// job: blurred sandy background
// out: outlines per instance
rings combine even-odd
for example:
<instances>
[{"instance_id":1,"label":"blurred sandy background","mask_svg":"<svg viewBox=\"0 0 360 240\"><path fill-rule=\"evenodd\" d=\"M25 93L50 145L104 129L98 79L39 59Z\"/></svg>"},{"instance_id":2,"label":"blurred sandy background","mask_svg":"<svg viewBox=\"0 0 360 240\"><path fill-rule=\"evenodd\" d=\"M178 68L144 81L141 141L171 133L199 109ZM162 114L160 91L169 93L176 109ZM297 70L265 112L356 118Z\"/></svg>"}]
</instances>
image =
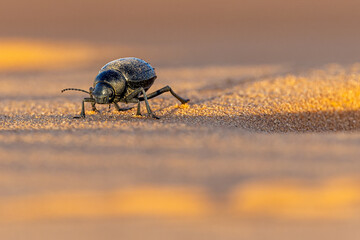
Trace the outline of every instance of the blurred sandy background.
<instances>
[{"instance_id":1,"label":"blurred sandy background","mask_svg":"<svg viewBox=\"0 0 360 240\"><path fill-rule=\"evenodd\" d=\"M347 0L291 1L277 0L263 1L189 1L142 0L128 1L67 1L20 0L0 2L0 239L220 239L358 239L360 235L360 164L359 160L360 126L360 66L358 62L360 35L358 29L360 2ZM81 120L72 119L80 112L82 93L59 94L61 89L68 87L88 89L100 68L108 61L125 56L135 56L149 61L156 69L158 76L152 91L169 84L179 95L192 99L189 104L182 106L169 94L150 100L151 107L161 119L157 120L134 116L135 110L118 113L100 105L101 114L94 114L87 105L88 118Z\"/></svg>"},{"instance_id":2,"label":"blurred sandy background","mask_svg":"<svg viewBox=\"0 0 360 240\"><path fill-rule=\"evenodd\" d=\"M170 66L186 65L190 66L197 65L220 64L225 65L263 63L305 64L306 66L331 62L342 63L351 63L358 60L359 51L357 46L360 39L358 28L360 3L354 0L287 1L283 0L246 0L236 1L232 0L214 1L197 0L169 1L161 0L145 1L141 0L127 1L103 0L79 0L75 1L65 0L60 2L40 0L26 1L1 1L0 15L1 37L37 38L57 41L66 40L73 40L104 45L108 44L125 47L135 47L144 50L143 56L158 64ZM113 56L107 55L107 57L118 57L119 52L115 52Z\"/></svg>"}]
</instances>

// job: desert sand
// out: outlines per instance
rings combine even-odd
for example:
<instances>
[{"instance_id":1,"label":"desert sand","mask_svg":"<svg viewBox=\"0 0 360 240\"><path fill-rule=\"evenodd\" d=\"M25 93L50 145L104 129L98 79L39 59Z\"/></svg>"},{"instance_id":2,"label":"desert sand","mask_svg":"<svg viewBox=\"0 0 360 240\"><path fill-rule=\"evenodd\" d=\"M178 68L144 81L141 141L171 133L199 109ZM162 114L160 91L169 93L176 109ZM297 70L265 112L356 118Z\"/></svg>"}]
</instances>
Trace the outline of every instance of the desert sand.
<instances>
[{"instance_id":1,"label":"desert sand","mask_svg":"<svg viewBox=\"0 0 360 240\"><path fill-rule=\"evenodd\" d=\"M360 80L359 49L360 35L358 29L360 2L348 0L289 1L281 0L242 0L125 1L111 0L15 1L3 0L0 11L0 240L71 239L142 239L231 239L328 239L359 239L360 209L359 147L360 139ZM86 119L73 119L80 114L82 98L87 94L72 92L60 93L60 89L72 87L88 90L100 68L109 61L126 56L139 57L151 63L159 76L150 91L169 85L180 95L192 100L183 106L168 93L150 100L150 106L160 120L135 116L136 108L120 113L107 106L99 106L100 113L92 112L90 106L86 104Z\"/></svg>"},{"instance_id":2,"label":"desert sand","mask_svg":"<svg viewBox=\"0 0 360 240\"><path fill-rule=\"evenodd\" d=\"M29 74L25 63L25 72L2 73L0 78L1 112L0 152L1 160L0 187L1 239L81 239L112 239L117 236L133 239L185 239L240 239L286 238L297 239L337 239L340 234L345 239L353 239L354 234L359 234L360 186L358 175L360 168L358 160L359 120L360 67L356 64L348 66L330 65L317 69L300 70L281 65L242 65L225 67L157 68L158 79L151 89L155 90L168 84L182 96L190 98L190 103L181 106L169 93L149 101L151 107L160 120L135 116L136 108L120 113L107 106L99 106L100 114L90 111L90 106L86 106L87 119L74 119L80 112L82 93L60 93L61 89L68 87L88 88L96 74L96 65L89 69L39 71ZM63 60L54 59L42 64L49 65Z\"/></svg>"}]
</instances>

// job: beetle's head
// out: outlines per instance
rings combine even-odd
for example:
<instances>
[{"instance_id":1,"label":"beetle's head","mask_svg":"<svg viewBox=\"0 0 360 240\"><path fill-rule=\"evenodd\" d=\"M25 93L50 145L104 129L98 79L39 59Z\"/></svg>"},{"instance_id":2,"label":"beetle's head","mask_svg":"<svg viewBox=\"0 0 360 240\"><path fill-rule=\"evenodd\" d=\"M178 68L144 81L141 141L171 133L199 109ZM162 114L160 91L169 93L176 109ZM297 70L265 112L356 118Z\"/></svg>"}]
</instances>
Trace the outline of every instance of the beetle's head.
<instances>
[{"instance_id":1,"label":"beetle's head","mask_svg":"<svg viewBox=\"0 0 360 240\"><path fill-rule=\"evenodd\" d=\"M110 69L100 72L96 77L94 83L94 88L90 88L90 93L95 100L97 104L105 104L112 103L115 97L115 95L120 95L124 92L126 84L125 78L119 72L115 70Z\"/></svg>"},{"instance_id":2,"label":"beetle's head","mask_svg":"<svg viewBox=\"0 0 360 240\"><path fill-rule=\"evenodd\" d=\"M95 100L97 104L108 104L113 99L114 95L114 91L112 87L108 84L104 82L100 82L96 84L95 88L90 88L91 95L92 95Z\"/></svg>"}]
</instances>

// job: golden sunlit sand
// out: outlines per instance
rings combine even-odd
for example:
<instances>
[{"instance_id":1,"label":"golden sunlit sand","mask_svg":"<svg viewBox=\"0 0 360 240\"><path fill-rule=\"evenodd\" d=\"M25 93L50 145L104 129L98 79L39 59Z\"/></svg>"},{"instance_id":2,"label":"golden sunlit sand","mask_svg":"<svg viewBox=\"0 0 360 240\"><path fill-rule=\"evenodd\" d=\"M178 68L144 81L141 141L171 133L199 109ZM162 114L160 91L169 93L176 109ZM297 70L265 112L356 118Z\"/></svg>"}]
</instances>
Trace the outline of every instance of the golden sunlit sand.
<instances>
[{"instance_id":1,"label":"golden sunlit sand","mask_svg":"<svg viewBox=\"0 0 360 240\"><path fill-rule=\"evenodd\" d=\"M68 87L89 88L100 67L87 62L90 70L72 69L39 72L35 75L26 72L69 63L91 59L91 50L85 48L67 49L57 46L55 52L50 45L41 44L41 55L36 54L36 47L27 43L2 43L10 52L0 58L3 69L16 69L17 57L8 57L18 49L23 53L21 74L10 74L3 72L0 76L0 119L1 123L0 140L1 167L0 172L0 207L1 223L9 229L41 228L44 222L58 223L65 221L65 229L74 229L78 222L93 223L98 232L93 237L99 236L104 232L98 227L109 221L134 232L144 223L143 232L157 231L165 225L173 229L180 224L182 232L205 233L201 229L214 224L213 230L219 234L238 236L245 234L257 220L262 223L262 229L267 229L275 221L281 221L283 225L290 228L296 223L310 229L317 229L316 221L331 227L334 222L343 224L359 222L360 200L360 183L358 177L360 166L358 162L359 146L360 69L358 63L348 66L330 65L319 69L296 72L287 66L273 65L188 67L156 69L158 76L152 90L169 85L181 95L192 99L188 104L181 105L169 93L150 100L151 107L160 120L135 116L136 108L119 113L107 106L99 106L100 113L95 113L86 105L87 119L73 119L79 115L83 93L60 93L61 89ZM156 220L159 224L154 226L147 222ZM208 239L216 239L205 230ZM64 51L60 58L56 57L58 51ZM280 232L275 226L271 231Z\"/></svg>"}]
</instances>

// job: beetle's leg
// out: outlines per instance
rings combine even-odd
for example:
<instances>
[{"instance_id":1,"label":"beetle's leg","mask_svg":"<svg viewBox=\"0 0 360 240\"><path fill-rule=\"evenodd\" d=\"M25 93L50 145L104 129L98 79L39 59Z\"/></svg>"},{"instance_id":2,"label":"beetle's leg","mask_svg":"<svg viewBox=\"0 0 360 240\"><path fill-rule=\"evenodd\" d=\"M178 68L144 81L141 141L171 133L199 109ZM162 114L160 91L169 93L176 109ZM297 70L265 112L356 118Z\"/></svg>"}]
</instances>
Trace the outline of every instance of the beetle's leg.
<instances>
[{"instance_id":1,"label":"beetle's leg","mask_svg":"<svg viewBox=\"0 0 360 240\"><path fill-rule=\"evenodd\" d=\"M137 111L136 116L142 116L140 109L140 103L139 99L135 98L131 99L129 99L128 98L127 103L136 103L137 105ZM130 109L133 107L129 108Z\"/></svg>"},{"instance_id":2,"label":"beetle's leg","mask_svg":"<svg viewBox=\"0 0 360 240\"><path fill-rule=\"evenodd\" d=\"M147 111L149 115L150 116L154 118L159 119L156 115L153 114L149 105L147 97L145 90L142 87L135 90L128 96L125 99L126 102L135 102L134 99L136 97L141 93L143 94L143 98L145 102L147 110ZM139 102L139 99L136 99L136 102Z\"/></svg>"},{"instance_id":3,"label":"beetle's leg","mask_svg":"<svg viewBox=\"0 0 360 240\"><path fill-rule=\"evenodd\" d=\"M144 88L139 88L134 90L130 93L130 94L124 97L123 101L126 103L136 103L138 102L134 100L135 97L136 99L141 92L142 94L142 89Z\"/></svg>"},{"instance_id":4,"label":"beetle's leg","mask_svg":"<svg viewBox=\"0 0 360 240\"><path fill-rule=\"evenodd\" d=\"M97 112L95 113L99 113L99 110L97 110L95 104L97 103L93 102L91 103L92 107L92 111Z\"/></svg>"},{"instance_id":5,"label":"beetle's leg","mask_svg":"<svg viewBox=\"0 0 360 240\"><path fill-rule=\"evenodd\" d=\"M171 94L176 98L183 104L184 104L190 101L189 99L185 99L176 94L169 86L166 86L154 92L147 95L147 99L150 99L160 95L166 92L170 91ZM145 99L144 97L140 97L139 99L140 101L144 101Z\"/></svg>"},{"instance_id":6,"label":"beetle's leg","mask_svg":"<svg viewBox=\"0 0 360 240\"><path fill-rule=\"evenodd\" d=\"M141 116L140 106L140 102L138 99L137 110L136 116L137 114L137 116Z\"/></svg>"},{"instance_id":7,"label":"beetle's leg","mask_svg":"<svg viewBox=\"0 0 360 240\"><path fill-rule=\"evenodd\" d=\"M152 113L152 112L149 105L146 93L144 89L142 88L141 88L143 95L147 110L148 114L153 118L158 119L160 118L158 117ZM140 104L140 101L139 102Z\"/></svg>"},{"instance_id":8,"label":"beetle's leg","mask_svg":"<svg viewBox=\"0 0 360 240\"><path fill-rule=\"evenodd\" d=\"M85 118L85 105L84 107L85 103L84 105L85 101L85 99L83 99L82 104L82 109L80 115L81 118Z\"/></svg>"},{"instance_id":9,"label":"beetle's leg","mask_svg":"<svg viewBox=\"0 0 360 240\"><path fill-rule=\"evenodd\" d=\"M118 104L115 102L113 102L117 111L126 111L131 109L134 107L124 108L120 108Z\"/></svg>"},{"instance_id":10,"label":"beetle's leg","mask_svg":"<svg viewBox=\"0 0 360 240\"><path fill-rule=\"evenodd\" d=\"M85 107L84 105L86 105L83 103L88 102L92 102L92 103L96 101L92 98L84 98L82 102L82 109L80 115L81 118L85 118ZM73 117L76 118L80 118L78 117Z\"/></svg>"}]
</instances>

